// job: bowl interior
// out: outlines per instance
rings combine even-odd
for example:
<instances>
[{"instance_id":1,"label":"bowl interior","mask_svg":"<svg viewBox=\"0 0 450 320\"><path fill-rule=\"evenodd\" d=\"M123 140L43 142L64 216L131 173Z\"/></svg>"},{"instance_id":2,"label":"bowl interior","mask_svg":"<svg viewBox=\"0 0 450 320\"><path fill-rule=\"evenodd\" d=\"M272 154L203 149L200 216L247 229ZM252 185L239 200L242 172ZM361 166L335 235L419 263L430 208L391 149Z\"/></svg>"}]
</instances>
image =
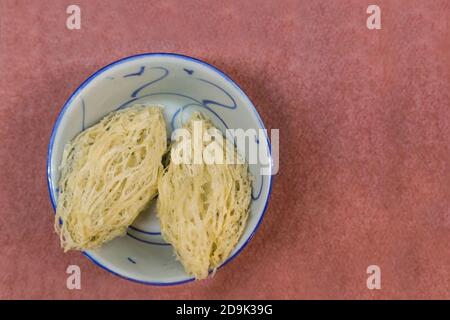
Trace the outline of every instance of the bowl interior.
<instances>
[{"instance_id":1,"label":"bowl interior","mask_svg":"<svg viewBox=\"0 0 450 320\"><path fill-rule=\"evenodd\" d=\"M200 111L209 117L220 130L233 129L264 129L264 125L251 102L235 83L214 67L193 58L171 54L144 54L123 59L101 69L85 81L68 100L57 119L50 141L48 160L48 177L50 197L54 208L57 202L57 184L59 177L58 167L60 163L64 146L82 130L96 123L109 112L139 103L163 104L169 138L173 129L181 126L193 111ZM182 283L191 279L184 271L180 263L174 259L172 247L163 240L160 233L159 223L155 213L155 202L147 211L141 214L128 231L126 236L112 240L100 249L84 252L96 264L116 274L134 281L159 285ZM265 132L261 132L257 137L249 135L248 139L255 139L260 150L256 163L250 165L250 171L254 177L250 215L244 234L227 262L237 255L254 233L261 220L269 197L271 182L271 175L262 175L260 169L265 168L270 172L271 165L270 146ZM248 158L249 150L241 147L240 153Z\"/></svg>"}]
</instances>

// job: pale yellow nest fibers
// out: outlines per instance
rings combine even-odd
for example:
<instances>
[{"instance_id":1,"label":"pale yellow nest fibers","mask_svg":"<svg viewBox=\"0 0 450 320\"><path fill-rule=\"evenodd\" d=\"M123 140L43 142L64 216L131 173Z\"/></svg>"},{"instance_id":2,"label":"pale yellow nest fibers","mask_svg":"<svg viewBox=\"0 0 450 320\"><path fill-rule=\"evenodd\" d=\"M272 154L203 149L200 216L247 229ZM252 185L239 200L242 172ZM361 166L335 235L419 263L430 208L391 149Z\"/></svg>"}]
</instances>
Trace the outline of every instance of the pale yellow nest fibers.
<instances>
[{"instance_id":1,"label":"pale yellow nest fibers","mask_svg":"<svg viewBox=\"0 0 450 320\"><path fill-rule=\"evenodd\" d=\"M228 258L238 242L244 230L248 216L251 197L251 182L247 164L240 158L241 162L237 164L176 164L172 160L158 184L158 214L160 221L162 233L166 241L173 245L177 257L184 267L187 273L198 279L203 279L207 277L210 270L216 270L224 260ZM195 113L185 127L192 134L194 121L200 121L206 129L215 129L210 121L200 114ZM226 152L230 152L239 157L235 148L229 141L224 138L221 147ZM172 144L172 152L178 146L179 141ZM210 143L220 143L215 139L213 142L204 142L204 147Z\"/></svg>"},{"instance_id":2,"label":"pale yellow nest fibers","mask_svg":"<svg viewBox=\"0 0 450 320\"><path fill-rule=\"evenodd\" d=\"M156 106L135 105L109 114L97 124L83 131L65 146L61 164L61 177L59 181L59 194L55 220L55 227L60 236L61 244L65 251L72 249L83 250L96 248L115 237L123 235L138 215L157 194L157 183L163 171L161 160L167 148L166 126L161 109Z\"/></svg>"}]
</instances>

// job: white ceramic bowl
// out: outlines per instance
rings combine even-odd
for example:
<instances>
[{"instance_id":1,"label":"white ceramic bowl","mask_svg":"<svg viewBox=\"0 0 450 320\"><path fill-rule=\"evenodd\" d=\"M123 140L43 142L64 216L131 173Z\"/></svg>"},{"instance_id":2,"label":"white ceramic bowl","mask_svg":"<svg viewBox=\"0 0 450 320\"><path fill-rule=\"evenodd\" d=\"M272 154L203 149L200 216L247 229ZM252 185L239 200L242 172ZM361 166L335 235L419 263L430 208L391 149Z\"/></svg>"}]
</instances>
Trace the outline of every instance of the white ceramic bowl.
<instances>
[{"instance_id":1,"label":"white ceramic bowl","mask_svg":"<svg viewBox=\"0 0 450 320\"><path fill-rule=\"evenodd\" d=\"M48 152L47 167L48 184L51 201L55 209L57 202L57 184L59 177L58 167L60 163L64 145L85 128L94 124L111 111L138 103L160 104L165 106L164 115L167 123L169 137L172 130L178 127L193 110L199 110L211 118L217 127L223 131L227 128L264 129L264 125L252 103L242 90L227 76L216 68L202 61L183 55L164 53L149 53L124 58L104 67L92 75L78 87L65 104L58 116L51 135ZM84 254L97 265L117 275L130 280L153 285L169 285L185 283L194 279L185 273L180 263L176 261L171 246L162 240L154 204L150 209L140 215L124 237L118 238L104 245L101 249L85 251ZM255 179L253 186L251 209L246 229L234 251L222 266L236 257L254 235L264 215L271 189L271 175L264 176L260 174L261 163L250 165L250 170ZM264 135L265 139L257 139L267 158L262 163L269 161L269 171L272 165L269 139ZM245 150L239 150L245 155Z\"/></svg>"}]
</instances>

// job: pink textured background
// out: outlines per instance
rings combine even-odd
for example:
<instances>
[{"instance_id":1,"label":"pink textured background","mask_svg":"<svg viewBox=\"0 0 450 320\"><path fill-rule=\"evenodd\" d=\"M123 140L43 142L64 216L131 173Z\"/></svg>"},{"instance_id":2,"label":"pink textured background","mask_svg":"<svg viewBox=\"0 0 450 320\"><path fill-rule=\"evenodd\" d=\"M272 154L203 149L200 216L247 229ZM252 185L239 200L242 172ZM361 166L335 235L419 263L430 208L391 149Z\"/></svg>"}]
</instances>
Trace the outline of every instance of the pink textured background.
<instances>
[{"instance_id":1,"label":"pink textured background","mask_svg":"<svg viewBox=\"0 0 450 320\"><path fill-rule=\"evenodd\" d=\"M183 298L450 298L450 26L450 1L365 1L357 0L315 1L32 1L0 0L0 298ZM268 127L281 129L280 172L276 178L268 211L260 229L250 244L238 257L211 280L166 288L145 286L120 279L95 266L79 253L63 254L53 230L53 214L47 193L45 166L47 146L52 126L61 107L73 90L89 75L102 66L127 55L156 51L176 52L194 56L216 65L237 81L253 101ZM74 2L82 8L82 30L70 31L65 28L66 7ZM366 288L366 267L373 263L382 268L382 291L371 291ZM374 2L382 9L382 30L371 31L366 28L366 7ZM82 268L82 291L66 290L66 266L76 264Z\"/></svg>"}]
</instances>

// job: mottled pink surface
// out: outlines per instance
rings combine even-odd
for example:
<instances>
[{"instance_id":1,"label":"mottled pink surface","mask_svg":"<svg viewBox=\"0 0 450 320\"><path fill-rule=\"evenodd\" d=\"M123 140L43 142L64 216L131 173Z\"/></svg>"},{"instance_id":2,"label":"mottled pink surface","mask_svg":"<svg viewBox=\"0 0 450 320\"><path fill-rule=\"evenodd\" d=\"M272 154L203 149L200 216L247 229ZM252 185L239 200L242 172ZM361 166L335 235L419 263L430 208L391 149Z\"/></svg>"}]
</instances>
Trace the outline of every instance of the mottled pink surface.
<instances>
[{"instance_id":1,"label":"mottled pink surface","mask_svg":"<svg viewBox=\"0 0 450 320\"><path fill-rule=\"evenodd\" d=\"M0 0L0 298L108 298L162 299L167 298L450 298L450 25L450 1L363 1L359 0L309 1L34 1ZM98 268L79 253L63 253L53 230L53 212L48 198L46 180L46 152L52 126L63 103L82 81L99 68L119 58L139 53L161 51L175 52L194 56L217 66L237 81L251 98L269 128L280 128L280 172L276 178L268 211L259 231L246 249L211 280L172 287L152 287L126 281ZM75 3L82 8L82 30L69 32L65 26L67 5ZM66 288L66 266L76 264L82 268L82 290L72 292ZM372 264L380 265L382 272L382 290L372 292L366 288L366 267ZM382 31L366 29L366 6L376 3L382 9Z\"/></svg>"}]
</instances>

